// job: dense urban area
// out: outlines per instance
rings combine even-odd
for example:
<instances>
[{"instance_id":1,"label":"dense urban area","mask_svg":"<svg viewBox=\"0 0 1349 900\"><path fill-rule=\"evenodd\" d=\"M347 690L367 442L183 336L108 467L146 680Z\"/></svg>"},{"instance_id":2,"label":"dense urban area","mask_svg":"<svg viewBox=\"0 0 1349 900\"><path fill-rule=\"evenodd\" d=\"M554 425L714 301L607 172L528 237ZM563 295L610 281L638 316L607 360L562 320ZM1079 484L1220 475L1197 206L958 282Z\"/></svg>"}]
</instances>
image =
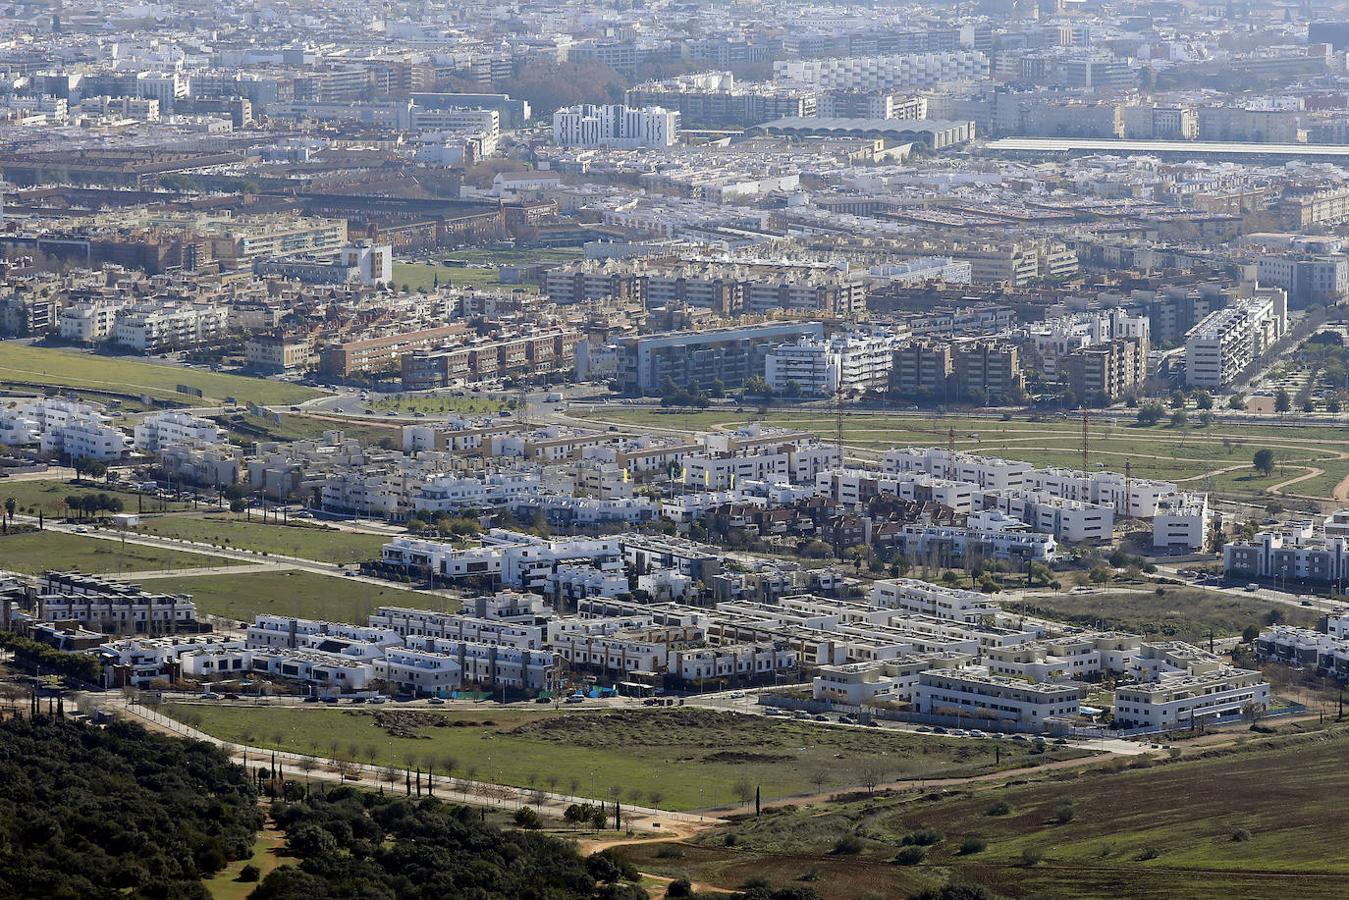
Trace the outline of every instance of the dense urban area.
<instances>
[{"instance_id":1,"label":"dense urban area","mask_svg":"<svg viewBox=\"0 0 1349 900\"><path fill-rule=\"evenodd\" d=\"M977 0L967 3L638 0L532 0L479 7L430 2L17 0L3 4L0 70L0 896L289 900L431 898L846 900L1042 898L1341 898L1349 894L1344 794L1349 633L1349 4L1137 0Z\"/></svg>"}]
</instances>

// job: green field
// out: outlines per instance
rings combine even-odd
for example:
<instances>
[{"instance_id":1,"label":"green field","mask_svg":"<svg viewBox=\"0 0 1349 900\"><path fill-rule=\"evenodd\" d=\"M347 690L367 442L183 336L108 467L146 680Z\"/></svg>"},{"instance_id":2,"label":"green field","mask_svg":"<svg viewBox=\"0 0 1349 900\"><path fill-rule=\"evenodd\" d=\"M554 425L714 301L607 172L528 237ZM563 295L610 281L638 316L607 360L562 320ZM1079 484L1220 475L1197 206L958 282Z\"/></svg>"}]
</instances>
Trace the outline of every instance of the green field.
<instances>
[{"instance_id":1,"label":"green field","mask_svg":"<svg viewBox=\"0 0 1349 900\"><path fill-rule=\"evenodd\" d=\"M1340 851L1349 835L1349 820L1342 814L1343 761L1349 742L1342 728L1333 736L1251 737L1248 747L1139 768L1112 765L1030 779L1030 783L1004 787L972 784L947 791L907 795L871 803L820 804L747 818L662 855L659 844L626 849L642 871L735 887L754 875L786 886L809 874L831 900L908 896L951 880L980 886L1000 897L1147 898L1154 900L1206 900L1210 898L1343 897L1349 880L1349 862ZM932 828L942 833L922 864L900 866L892 862L905 835ZM852 833L863 838L863 850L854 856L830 853L837 840ZM982 839L987 847L978 853L959 852L966 838ZM1061 824L1054 809L1061 801L1071 802L1071 820ZM1028 847L1043 854L1043 862L1028 866L1021 855ZM1011 808L1005 816L987 814L997 800ZM727 833L736 835L734 850L725 847Z\"/></svg>"},{"instance_id":2,"label":"green field","mask_svg":"<svg viewBox=\"0 0 1349 900\"><path fill-rule=\"evenodd\" d=\"M435 286L500 291L523 290L529 292L538 292L537 284L503 284L495 268L469 268L451 267L422 263L394 263L393 265L393 282L398 289L407 288L414 291L427 291Z\"/></svg>"},{"instance_id":3,"label":"green field","mask_svg":"<svg viewBox=\"0 0 1349 900\"><path fill-rule=\"evenodd\" d=\"M0 568L33 575L46 570L77 570L91 574L103 574L240 565L237 561L214 556L141 546L129 543L124 546L118 541L47 531L0 536Z\"/></svg>"},{"instance_id":4,"label":"green field","mask_svg":"<svg viewBox=\"0 0 1349 900\"><path fill-rule=\"evenodd\" d=\"M1082 626L1121 630L1154 638L1177 639L1200 644L1206 643L1211 629L1215 638L1239 635L1247 626L1268 624L1262 618L1275 609L1287 624L1313 628L1319 617L1313 611L1222 592L1166 586L1164 595L1158 597L1152 589L1123 591L1104 588L1096 593L1031 595L1024 606L1018 602L1003 605L1007 611L1022 611Z\"/></svg>"},{"instance_id":5,"label":"green field","mask_svg":"<svg viewBox=\"0 0 1349 900\"><path fill-rule=\"evenodd\" d=\"M202 517L188 516L159 517L145 521L136 531L183 540L195 541L232 548L277 554L339 564L352 564L379 557L387 537L341 531L320 525L300 524L278 525L247 521L239 514L222 513Z\"/></svg>"},{"instance_id":6,"label":"green field","mask_svg":"<svg viewBox=\"0 0 1349 900\"><path fill-rule=\"evenodd\" d=\"M292 404L322 396L321 392L305 387L276 381L156 364L123 357L107 357L72 351L36 347L11 341L0 342L0 382L18 382L105 390L135 396L145 395L182 402L186 404L221 401L228 397L264 404ZM175 391L178 384L202 389L203 396L201 400Z\"/></svg>"},{"instance_id":7,"label":"green field","mask_svg":"<svg viewBox=\"0 0 1349 900\"><path fill-rule=\"evenodd\" d=\"M828 727L691 708L663 711L633 710L612 713L515 710L494 706L484 709L415 712L213 706L169 707L169 716L200 715L203 731L237 741L247 731L254 744L322 755L351 754L357 760L404 766L410 754L424 765L429 758L442 768L447 757L456 759L460 776L473 764L476 779L524 787L545 785L554 774L563 792L575 777L579 794L604 800L616 786L625 800L678 810L737 804L736 783L743 779L762 787L764 801L815 790L813 773L824 772L824 789L857 784L872 767L891 779L947 774L971 774L996 768L993 742L945 740L891 732ZM1032 755L1022 744L1001 747L1001 766L1010 767L1055 758L1055 754ZM393 737L376 722L376 716L410 722L416 737ZM436 721L449 725L459 719L469 727L433 727ZM1082 755L1076 751L1058 751L1058 758ZM652 803L651 791L660 792L660 803Z\"/></svg>"},{"instance_id":8,"label":"green field","mask_svg":"<svg viewBox=\"0 0 1349 900\"><path fill-rule=\"evenodd\" d=\"M1088 430L1089 464L1121 472L1127 460L1135 477L1175 481L1190 489L1245 495L1256 494L1317 467L1325 473L1288 488L1289 493L1328 498L1336 485L1349 473L1349 447L1349 436L1334 427L1231 426L1137 427L1131 415L1101 413L1092 420ZM946 446L949 430L954 428L956 449L1024 460L1040 466L1081 468L1081 422L1069 419L1031 421L929 416L889 416L882 413L857 413L844 416L843 440L855 453L871 454L902 446ZM600 422L693 432L738 427L757 420L773 426L800 428L830 438L835 434L835 418L827 412L771 411L761 417L757 409L688 411L573 406L567 414ZM1255 450L1267 447L1275 453L1276 469L1269 477L1258 474L1250 464Z\"/></svg>"},{"instance_id":9,"label":"green field","mask_svg":"<svg viewBox=\"0 0 1349 900\"><path fill-rule=\"evenodd\" d=\"M0 498L15 498L17 506L16 512L20 515L36 515L40 509L46 516L63 516L67 514L65 497L105 493L120 498L124 506L124 511L134 513L138 510L138 502L144 503L144 512L187 509L190 504L162 500L156 497L146 497L138 501L140 495L128 490L121 490L115 485L84 486L53 479L49 481L0 481Z\"/></svg>"},{"instance_id":10,"label":"green field","mask_svg":"<svg viewBox=\"0 0 1349 900\"><path fill-rule=\"evenodd\" d=\"M285 615L359 624L364 624L369 614L381 605L397 605L441 610L459 607L447 597L378 586L357 580L298 571L268 571L255 573L214 576L155 579L155 588L162 591L190 593L203 612L244 621L251 620L255 614Z\"/></svg>"}]
</instances>

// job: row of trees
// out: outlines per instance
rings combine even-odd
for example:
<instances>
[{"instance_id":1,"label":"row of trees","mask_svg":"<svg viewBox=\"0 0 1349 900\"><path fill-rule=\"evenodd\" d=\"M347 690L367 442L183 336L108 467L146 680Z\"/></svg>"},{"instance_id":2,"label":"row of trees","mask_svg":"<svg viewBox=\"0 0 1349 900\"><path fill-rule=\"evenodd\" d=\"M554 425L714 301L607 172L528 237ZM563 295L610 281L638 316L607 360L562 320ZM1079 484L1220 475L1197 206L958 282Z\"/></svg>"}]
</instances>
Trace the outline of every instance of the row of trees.
<instances>
[{"instance_id":1,"label":"row of trees","mask_svg":"<svg viewBox=\"0 0 1349 900\"><path fill-rule=\"evenodd\" d=\"M65 497L63 503L70 516L80 518L92 518L97 517L102 513L121 513L124 508L123 500L118 496L101 493L72 494Z\"/></svg>"}]
</instances>

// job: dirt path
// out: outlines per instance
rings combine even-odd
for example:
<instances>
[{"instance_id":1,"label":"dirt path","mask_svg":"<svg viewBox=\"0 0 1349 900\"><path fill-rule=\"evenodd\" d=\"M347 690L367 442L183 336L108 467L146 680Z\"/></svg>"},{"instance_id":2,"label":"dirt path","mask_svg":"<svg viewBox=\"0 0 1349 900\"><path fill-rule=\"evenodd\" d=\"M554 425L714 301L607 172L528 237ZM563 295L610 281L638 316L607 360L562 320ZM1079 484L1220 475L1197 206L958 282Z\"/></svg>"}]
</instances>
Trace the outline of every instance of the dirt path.
<instances>
[{"instance_id":1,"label":"dirt path","mask_svg":"<svg viewBox=\"0 0 1349 900\"><path fill-rule=\"evenodd\" d=\"M1332 492L1332 499L1338 501L1349 501L1349 476L1347 476L1337 484Z\"/></svg>"}]
</instances>

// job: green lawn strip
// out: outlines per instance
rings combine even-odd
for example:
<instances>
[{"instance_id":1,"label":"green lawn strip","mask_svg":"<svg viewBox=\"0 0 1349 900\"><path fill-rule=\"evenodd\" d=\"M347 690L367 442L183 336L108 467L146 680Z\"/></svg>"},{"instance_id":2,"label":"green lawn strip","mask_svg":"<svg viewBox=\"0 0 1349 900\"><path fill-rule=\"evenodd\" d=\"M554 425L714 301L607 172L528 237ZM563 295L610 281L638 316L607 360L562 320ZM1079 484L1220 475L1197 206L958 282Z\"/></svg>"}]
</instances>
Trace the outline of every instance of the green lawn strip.
<instances>
[{"instance_id":1,"label":"green lawn strip","mask_svg":"<svg viewBox=\"0 0 1349 900\"><path fill-rule=\"evenodd\" d=\"M65 516L68 511L64 500L69 496L84 496L102 493L117 497L122 500L125 512L136 513L141 503L146 513L164 510L182 510L190 507L190 503L179 503L141 495L129 490L120 489L115 485L77 485L55 479L22 481L12 480L0 480L0 499L13 497L16 501L18 515L36 515L39 509L47 516Z\"/></svg>"},{"instance_id":2,"label":"green lawn strip","mask_svg":"<svg viewBox=\"0 0 1349 900\"><path fill-rule=\"evenodd\" d=\"M0 380L104 390L190 402L196 399L176 391L178 385L201 388L204 399L218 401L228 397L265 404L290 404L322 396L320 391L284 382L148 363L130 358L101 356L73 351L38 347L10 341L0 343Z\"/></svg>"},{"instance_id":3,"label":"green lawn strip","mask_svg":"<svg viewBox=\"0 0 1349 900\"><path fill-rule=\"evenodd\" d=\"M247 574L155 579L154 586L157 591L190 593L202 612L250 622L256 614L285 615L364 625L371 612L381 605L395 605L438 610L458 609L458 604L447 597L372 585L358 580L299 571L262 571Z\"/></svg>"},{"instance_id":4,"label":"green lawn strip","mask_svg":"<svg viewBox=\"0 0 1349 900\"><path fill-rule=\"evenodd\" d=\"M170 714L200 714L203 731L234 741L249 733L256 745L329 755L335 738L338 751L367 762L372 752L378 764L405 765L410 753L419 760L455 758L461 776L469 765L476 766L476 779L520 786L546 786L549 776L557 775L559 790L570 792L569 781L576 777L580 794L608 799L612 787L620 788L622 801L649 804L651 791L659 791L661 807L681 810L738 803L736 785L742 779L761 787L765 801L814 790L814 772L826 773L825 787L858 784L869 767L878 767L890 778L967 774L994 769L997 751L1004 766L1081 754L1072 750L1032 757L1028 749L1010 744L995 751L992 742L952 741L888 732L867 732L698 710L562 713L494 708L418 713L432 721L441 716L448 727L417 727L417 739L391 737L368 711L193 706ZM449 727L454 720L474 722L474 727Z\"/></svg>"},{"instance_id":5,"label":"green lawn strip","mask_svg":"<svg viewBox=\"0 0 1349 900\"><path fill-rule=\"evenodd\" d=\"M301 521L289 525L269 524L248 521L238 514L223 513L197 517L183 515L150 519L139 526L138 531L161 536L227 546L231 548L276 554L339 564L356 563L378 557L388 537L342 531Z\"/></svg>"},{"instance_id":6,"label":"green lawn strip","mask_svg":"<svg viewBox=\"0 0 1349 900\"><path fill-rule=\"evenodd\" d=\"M216 567L246 564L227 558L144 546L84 536L47 531L0 536L0 568L34 575L47 570L77 570L91 574L115 574L127 572ZM161 591L166 590L157 580L149 588Z\"/></svg>"}]
</instances>

